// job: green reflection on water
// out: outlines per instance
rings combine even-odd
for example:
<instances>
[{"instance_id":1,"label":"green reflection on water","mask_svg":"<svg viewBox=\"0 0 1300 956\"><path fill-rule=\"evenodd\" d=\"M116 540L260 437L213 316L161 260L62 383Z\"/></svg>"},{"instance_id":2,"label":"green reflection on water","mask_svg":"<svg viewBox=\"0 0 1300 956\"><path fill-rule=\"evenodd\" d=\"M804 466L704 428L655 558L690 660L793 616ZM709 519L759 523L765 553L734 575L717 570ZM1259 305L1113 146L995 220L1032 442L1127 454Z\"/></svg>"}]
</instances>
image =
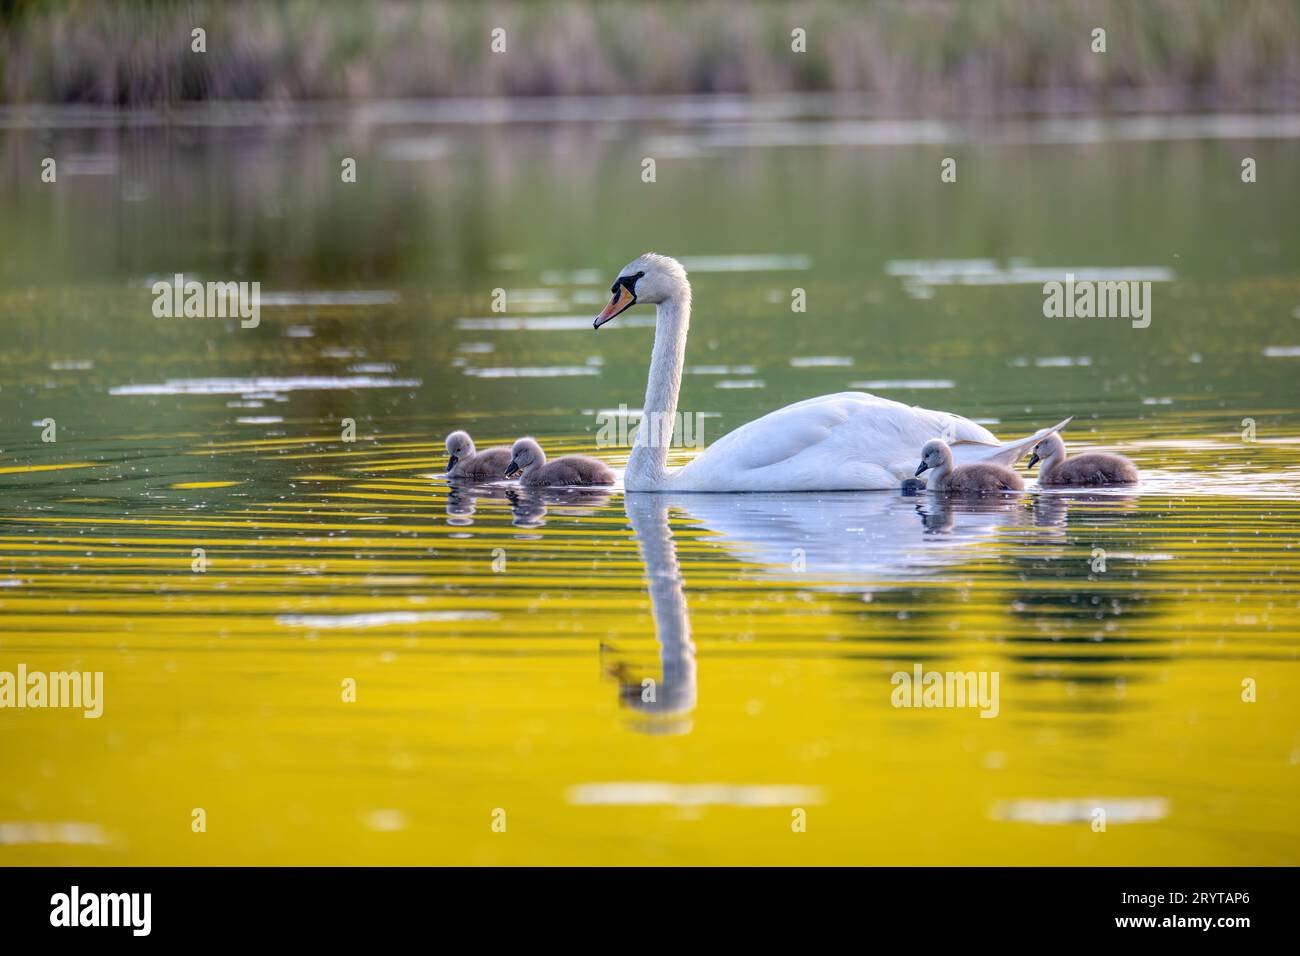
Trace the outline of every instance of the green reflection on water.
<instances>
[{"instance_id":1,"label":"green reflection on water","mask_svg":"<svg viewBox=\"0 0 1300 956\"><path fill-rule=\"evenodd\" d=\"M98 723L55 712L4 713L0 733L16 786L0 798L0 822L89 821L103 841L0 845L6 861L861 862L1295 863L1297 583L1296 449L1300 279L1295 142L1194 139L1038 145L996 134L937 146L713 146L734 128L660 122L501 127L308 125L118 129L5 129L0 207L0 483L0 666L101 667L109 676L106 714ZM493 322L593 315L618 267L647 248L684 257L793 256L770 271L692 271L696 303L681 408L703 417L706 441L774 407L862 382L889 396L985 419L1006 438L1073 414L1072 443L1122 450L1144 470L1143 485L1124 496L1031 496L990 507L870 496L682 496L640 512L619 493L553 500L517 491L449 491L439 479L446 431L468 425L483 443L535 433L554 451L583 450L621 464L626 450L594 447L600 410L641 404L651 330L643 325L495 328ZM1043 318L1037 284L916 286L889 263L972 259L1036 267L1160 267L1151 324ZM257 330L224 320L153 319L148 281L174 273L262 282L264 293L391 289L395 305L266 305ZM785 806L589 806L571 787L636 781L724 785L723 800L759 799L741 786L795 786L815 804L809 833L792 838ZM888 675L917 661L1004 674L1001 718L892 710ZM194 805L216 810L228 829L216 849L187 829ZM1111 808L1115 826L1095 835L1072 801ZM76 154L116 156L109 173L77 174ZM664 682L662 708L636 707L646 677ZM492 808L512 812L511 842L492 841ZM64 162L58 184L38 183L43 155ZM640 182L640 159L659 150L657 183ZM1260 183L1238 181L1241 155L1259 160ZM362 688L354 710L338 702L343 677ZM958 157L958 183L939 183L939 160ZM341 157L358 158L358 183L339 181ZM1154 820L1125 822L1133 807L1161 807ZM213 561L202 576L191 570L195 546ZM790 312L793 289L806 290L808 312ZM1258 681L1258 702L1241 701L1242 680ZM356 420L358 442L341 441L342 419ZM1038 800L1074 822L1048 825ZM44 419L56 419L58 441L41 442ZM492 312L493 289L506 289L507 312Z\"/></svg>"}]
</instances>

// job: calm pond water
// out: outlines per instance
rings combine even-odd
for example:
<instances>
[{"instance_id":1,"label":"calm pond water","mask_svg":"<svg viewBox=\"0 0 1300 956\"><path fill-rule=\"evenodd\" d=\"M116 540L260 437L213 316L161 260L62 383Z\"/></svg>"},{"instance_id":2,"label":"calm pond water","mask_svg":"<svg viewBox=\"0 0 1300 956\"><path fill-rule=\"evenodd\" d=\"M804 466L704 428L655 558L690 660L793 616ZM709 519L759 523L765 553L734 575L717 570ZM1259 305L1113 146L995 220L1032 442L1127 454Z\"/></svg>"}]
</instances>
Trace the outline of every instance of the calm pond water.
<instances>
[{"instance_id":1,"label":"calm pond water","mask_svg":"<svg viewBox=\"0 0 1300 956\"><path fill-rule=\"evenodd\" d=\"M586 104L496 106L507 123L480 124L471 106L378 105L346 113L183 112L169 119L44 111L0 115L0 671L103 671L103 717L53 709L0 711L0 863L455 863L1300 864L1300 387L1300 126L1294 117L1147 118L983 124L890 122L803 105L620 101L601 112ZM694 283L695 309L681 404L709 442L766 410L849 387L968 415L1009 439L1072 415L1071 446L1119 450L1143 469L1139 487L1102 494L1037 492L976 504L879 492L818 495L636 495L447 487L443 437L467 426L483 446L533 433L551 453L592 452L621 468L627 447L596 447L602 411L641 405L654 314L643 306L592 332L618 267L648 249L682 257ZM1044 318L1041 273L1136 270L1152 280L1152 322ZM261 322L153 317L150 283L173 275L262 282ZM894 708L891 675L914 669L998 673L999 710ZM957 183L939 182L943 158L957 158ZM1258 182L1241 183L1242 157L1257 161ZM56 159L57 182L40 181L42 158ZM357 160L357 182L340 181L343 158ZM641 182L643 158L656 158L656 182Z\"/></svg>"}]
</instances>

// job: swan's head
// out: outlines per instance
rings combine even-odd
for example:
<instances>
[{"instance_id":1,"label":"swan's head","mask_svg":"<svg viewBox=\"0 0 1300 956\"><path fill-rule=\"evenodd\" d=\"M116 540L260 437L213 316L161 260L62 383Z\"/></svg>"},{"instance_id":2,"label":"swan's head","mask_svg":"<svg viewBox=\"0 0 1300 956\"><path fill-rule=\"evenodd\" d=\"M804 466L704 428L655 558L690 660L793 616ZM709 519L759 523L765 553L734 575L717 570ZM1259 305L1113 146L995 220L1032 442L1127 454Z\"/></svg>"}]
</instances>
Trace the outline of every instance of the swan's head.
<instances>
[{"instance_id":1,"label":"swan's head","mask_svg":"<svg viewBox=\"0 0 1300 956\"><path fill-rule=\"evenodd\" d=\"M1063 457L1065 453L1064 443L1058 433L1052 433L1039 441L1035 446L1026 467L1033 468L1040 460L1047 461L1059 455Z\"/></svg>"},{"instance_id":2,"label":"swan's head","mask_svg":"<svg viewBox=\"0 0 1300 956\"><path fill-rule=\"evenodd\" d=\"M447 472L451 472L459 460L471 456L475 453L475 446L469 434L461 429L450 433L446 440L446 447L449 457Z\"/></svg>"},{"instance_id":3,"label":"swan's head","mask_svg":"<svg viewBox=\"0 0 1300 956\"><path fill-rule=\"evenodd\" d=\"M518 440L512 446L512 457L505 473L507 477L511 477L515 474L523 471L534 465L540 466L545 463L546 458L538 442L529 436Z\"/></svg>"},{"instance_id":4,"label":"swan's head","mask_svg":"<svg viewBox=\"0 0 1300 956\"><path fill-rule=\"evenodd\" d=\"M951 462L951 452L948 445L942 439L933 439L924 445L921 452L921 461L914 475L918 476L928 469L937 468L947 462Z\"/></svg>"},{"instance_id":5,"label":"swan's head","mask_svg":"<svg viewBox=\"0 0 1300 956\"><path fill-rule=\"evenodd\" d=\"M680 296L683 289L689 288L684 267L676 259L648 252L634 260L621 270L611 287L611 301L594 320L593 328L597 329L616 316L639 302L658 304Z\"/></svg>"}]
</instances>

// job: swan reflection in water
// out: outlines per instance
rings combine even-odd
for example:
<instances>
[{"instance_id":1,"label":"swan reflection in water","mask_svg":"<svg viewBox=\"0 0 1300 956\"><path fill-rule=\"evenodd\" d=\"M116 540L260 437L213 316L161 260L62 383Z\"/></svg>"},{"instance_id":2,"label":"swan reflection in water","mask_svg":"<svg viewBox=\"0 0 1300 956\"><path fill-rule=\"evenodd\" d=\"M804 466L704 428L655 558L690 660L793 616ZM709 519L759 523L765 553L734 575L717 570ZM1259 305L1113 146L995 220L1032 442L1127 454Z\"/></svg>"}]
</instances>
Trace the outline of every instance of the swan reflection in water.
<instances>
[{"instance_id":1,"label":"swan reflection in water","mask_svg":"<svg viewBox=\"0 0 1300 956\"><path fill-rule=\"evenodd\" d=\"M596 514L599 508L608 502L611 492L604 488L540 488L501 484L459 484L454 482L449 484L446 500L447 524L455 526L469 526L473 524L480 500L507 501L511 508L513 525L522 528L534 528L543 526L548 513L553 510L558 514L582 517Z\"/></svg>"},{"instance_id":2,"label":"swan reflection in water","mask_svg":"<svg viewBox=\"0 0 1300 956\"><path fill-rule=\"evenodd\" d=\"M663 495L668 506L682 511L718 537L711 539L751 566L746 572L782 576L793 582L824 589L869 591L917 577L968 558L970 545L990 538L1002 527L1030 524L1025 497L1014 494L995 499L963 499L940 495L903 496L885 492L844 492L827 494Z\"/></svg>"},{"instance_id":3,"label":"swan reflection in water","mask_svg":"<svg viewBox=\"0 0 1300 956\"><path fill-rule=\"evenodd\" d=\"M617 681L620 703L635 715L630 728L649 734L689 733L698 695L697 662L683 572L669 516L675 511L682 523L710 534L704 540L744 563L737 573L750 577L772 578L799 588L871 595L970 560L972 547L1009 532L1023 534L1022 542L1054 546L1065 545L1068 512L1078 503L1087 506L1087 525L1120 520L1131 513L1136 499L1126 494L1058 494L1010 495L994 499L968 499L930 494L911 496L885 492L845 492L820 494L625 493L624 504L644 570L659 652L659 672L642 672L613 646L601 644L603 669ZM472 525L478 504L484 499L509 502L515 527L542 527L549 515L586 516L600 514L612 496L609 489L524 488L512 485L450 486L446 504L449 524Z\"/></svg>"},{"instance_id":4,"label":"swan reflection in water","mask_svg":"<svg viewBox=\"0 0 1300 956\"><path fill-rule=\"evenodd\" d=\"M1080 506L1086 506L1088 523L1094 525L1121 520L1131 519L1137 512L1139 496L1126 491L1064 490L1041 491L1033 496L1032 514L1034 527L1041 529L1049 529L1063 534L1067 526L1067 517L1071 509Z\"/></svg>"},{"instance_id":5,"label":"swan reflection in water","mask_svg":"<svg viewBox=\"0 0 1300 956\"><path fill-rule=\"evenodd\" d=\"M697 701L697 669L685 583L670 522L670 511L682 512L686 520L717 536L708 539L747 563L747 574L778 576L803 587L869 593L969 558L970 544L991 539L999 529L1032 521L1021 495L998 500L955 501L932 495L910 498L888 493L850 492L818 495L626 493L624 502L645 571L660 654L659 676L637 675L626 661L606 661L606 670L618 680L620 701L638 715L632 729L653 733L683 733L691 730L690 715ZM618 653L603 645L602 652Z\"/></svg>"},{"instance_id":6,"label":"swan reflection in water","mask_svg":"<svg viewBox=\"0 0 1300 956\"><path fill-rule=\"evenodd\" d=\"M628 665L616 660L606 668L618 680L621 703L642 717L632 727L647 733L685 733L691 729L689 714L695 708L697 689L695 649L692 639L690 619L676 547L669 521L670 495L649 493L626 493L624 503L645 572L660 653L660 673L658 678L636 678Z\"/></svg>"}]
</instances>

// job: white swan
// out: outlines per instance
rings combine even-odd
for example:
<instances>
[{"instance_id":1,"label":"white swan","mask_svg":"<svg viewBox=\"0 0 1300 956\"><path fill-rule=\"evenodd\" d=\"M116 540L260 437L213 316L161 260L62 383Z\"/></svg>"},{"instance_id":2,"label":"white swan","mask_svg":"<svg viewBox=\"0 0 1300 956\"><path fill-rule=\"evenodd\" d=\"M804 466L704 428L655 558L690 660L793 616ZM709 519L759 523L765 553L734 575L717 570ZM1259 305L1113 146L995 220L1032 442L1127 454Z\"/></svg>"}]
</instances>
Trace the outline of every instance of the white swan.
<instances>
[{"instance_id":1,"label":"white swan","mask_svg":"<svg viewBox=\"0 0 1300 956\"><path fill-rule=\"evenodd\" d=\"M920 448L930 439L943 437L951 445L957 464L987 461L1010 466L1026 454L1037 441L1067 425L1070 419L1017 441L1001 444L988 430L961 416L919 408L860 392L843 392L797 402L731 431L684 467L669 471L665 465L678 400L691 307L691 287L682 264L669 257L648 253L625 266L611 288L612 300L593 321L596 329L640 301L657 306L656 329L642 419L623 479L628 491L734 492L767 491L813 491L894 489L913 473Z\"/></svg>"}]
</instances>

